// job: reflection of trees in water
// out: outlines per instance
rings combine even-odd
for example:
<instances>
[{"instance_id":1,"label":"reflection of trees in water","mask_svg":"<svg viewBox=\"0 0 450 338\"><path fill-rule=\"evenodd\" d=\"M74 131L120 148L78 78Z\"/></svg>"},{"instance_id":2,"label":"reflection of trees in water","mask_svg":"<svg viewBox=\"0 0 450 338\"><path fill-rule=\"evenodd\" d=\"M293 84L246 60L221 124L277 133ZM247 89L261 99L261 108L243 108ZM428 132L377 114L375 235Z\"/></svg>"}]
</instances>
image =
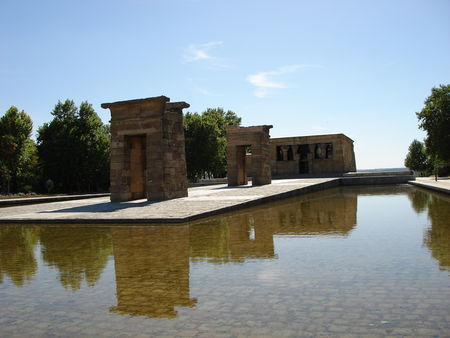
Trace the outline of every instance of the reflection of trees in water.
<instances>
[{"instance_id":1,"label":"reflection of trees in water","mask_svg":"<svg viewBox=\"0 0 450 338\"><path fill-rule=\"evenodd\" d=\"M437 195L432 195L428 204L428 216L431 222L431 226L427 231L425 235L424 241L431 251L433 257L440 262L440 268L444 270L450 270L450 199L445 200Z\"/></svg>"},{"instance_id":2,"label":"reflection of trees in water","mask_svg":"<svg viewBox=\"0 0 450 338\"><path fill-rule=\"evenodd\" d=\"M414 210L418 213L421 213L427 210L428 205L430 201L431 195L428 193L421 190L415 189L413 191L409 192L408 197Z\"/></svg>"},{"instance_id":3,"label":"reflection of trees in water","mask_svg":"<svg viewBox=\"0 0 450 338\"><path fill-rule=\"evenodd\" d=\"M432 255L439 263L442 270L450 270L450 199L446 196L420 190L417 188L409 191L408 197L414 210L419 214L428 210L428 218L431 223L430 227L426 231L424 237L424 242L430 250Z\"/></svg>"},{"instance_id":4,"label":"reflection of trees in water","mask_svg":"<svg viewBox=\"0 0 450 338\"><path fill-rule=\"evenodd\" d=\"M226 218L222 218L209 222L204 222L194 226L190 227L189 231L190 233L189 237L190 257L193 257L193 261L202 261L204 260L215 263L222 263L226 257L228 257L230 253L229 242L229 226Z\"/></svg>"},{"instance_id":5,"label":"reflection of trees in water","mask_svg":"<svg viewBox=\"0 0 450 338\"><path fill-rule=\"evenodd\" d=\"M15 285L22 286L25 281L30 281L37 270L37 263L34 254L35 245L38 243L38 233L39 229L35 227L13 226L0 226L0 283L2 283L4 276L9 277Z\"/></svg>"},{"instance_id":6,"label":"reflection of trees in water","mask_svg":"<svg viewBox=\"0 0 450 338\"><path fill-rule=\"evenodd\" d=\"M82 281L86 281L89 286L93 286L100 276L112 252L111 231L109 228L57 227L42 227L40 237L42 248L42 255L44 260L49 265L58 269L61 283L65 288L80 289Z\"/></svg>"},{"instance_id":7,"label":"reflection of trees in water","mask_svg":"<svg viewBox=\"0 0 450 338\"><path fill-rule=\"evenodd\" d=\"M246 258L267 258L274 257L273 237L273 233L270 228L263 227L261 223L256 224L255 219L249 214L242 213L237 215L215 219L193 225L189 230L190 234L189 239L190 256L192 261L206 261L212 263L244 262Z\"/></svg>"}]
</instances>

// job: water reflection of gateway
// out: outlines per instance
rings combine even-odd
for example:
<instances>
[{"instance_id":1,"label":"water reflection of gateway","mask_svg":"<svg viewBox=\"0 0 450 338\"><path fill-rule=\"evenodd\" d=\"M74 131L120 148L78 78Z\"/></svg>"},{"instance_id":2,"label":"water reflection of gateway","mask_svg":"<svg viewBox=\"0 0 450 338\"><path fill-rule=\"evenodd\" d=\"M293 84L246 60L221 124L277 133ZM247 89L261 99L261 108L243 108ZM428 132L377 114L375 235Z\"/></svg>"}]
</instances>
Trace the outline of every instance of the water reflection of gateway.
<instances>
[{"instance_id":1,"label":"water reflection of gateway","mask_svg":"<svg viewBox=\"0 0 450 338\"><path fill-rule=\"evenodd\" d=\"M232 261L238 262L243 261L247 258L274 258L275 254L273 239L273 235L312 235L323 236L328 235L345 236L352 230L356 223L357 193L343 193L341 189L337 188L332 190L302 196L273 204L268 208L264 206L254 208L231 215L227 217L214 219L206 222L200 222L190 227L190 241L191 259L195 261L203 260L220 263Z\"/></svg>"},{"instance_id":2,"label":"water reflection of gateway","mask_svg":"<svg viewBox=\"0 0 450 338\"><path fill-rule=\"evenodd\" d=\"M133 315L140 315L152 317L169 318L176 317L177 313L175 306L193 307L197 301L190 298L189 281L189 230L187 226L154 226L148 227L113 228L112 233L115 262L117 306L110 308L110 312Z\"/></svg>"}]
</instances>

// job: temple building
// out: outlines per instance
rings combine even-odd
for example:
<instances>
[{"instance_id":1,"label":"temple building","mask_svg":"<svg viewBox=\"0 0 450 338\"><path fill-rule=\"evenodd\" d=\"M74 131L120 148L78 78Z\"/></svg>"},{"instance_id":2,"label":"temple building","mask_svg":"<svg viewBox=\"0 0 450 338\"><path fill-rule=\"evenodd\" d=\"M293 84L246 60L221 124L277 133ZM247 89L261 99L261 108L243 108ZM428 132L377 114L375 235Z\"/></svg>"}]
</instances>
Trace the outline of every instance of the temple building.
<instances>
[{"instance_id":1,"label":"temple building","mask_svg":"<svg viewBox=\"0 0 450 338\"><path fill-rule=\"evenodd\" d=\"M353 140L343 134L331 134L327 135L299 136L293 137L271 138L269 145L271 173L273 177L285 177L301 175L342 174L348 172L356 171L356 165L353 144ZM252 155L247 153L246 164L246 168L252 168ZM251 176L252 172L247 173Z\"/></svg>"},{"instance_id":2,"label":"temple building","mask_svg":"<svg viewBox=\"0 0 450 338\"><path fill-rule=\"evenodd\" d=\"M328 135L321 135L294 137L274 138L270 139L270 145L271 167L273 176L281 176L303 174L338 174L347 172L356 171L356 166L353 145L353 140L343 134L330 134Z\"/></svg>"}]
</instances>

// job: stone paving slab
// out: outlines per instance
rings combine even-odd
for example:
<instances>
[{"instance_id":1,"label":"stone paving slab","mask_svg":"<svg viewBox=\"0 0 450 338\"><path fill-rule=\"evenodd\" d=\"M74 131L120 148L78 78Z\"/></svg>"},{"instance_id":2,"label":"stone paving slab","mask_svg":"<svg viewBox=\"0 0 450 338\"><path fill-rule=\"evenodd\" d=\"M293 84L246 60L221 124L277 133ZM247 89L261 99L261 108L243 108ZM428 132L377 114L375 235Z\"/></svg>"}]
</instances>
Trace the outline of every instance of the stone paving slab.
<instances>
[{"instance_id":1,"label":"stone paving slab","mask_svg":"<svg viewBox=\"0 0 450 338\"><path fill-rule=\"evenodd\" d=\"M21 205L43 203L57 202L59 201L76 200L93 198L109 196L109 193L98 193L96 194L86 194L68 195L56 196L34 197L29 197L31 198L26 197L18 198L4 199L0 200L0 207L17 205Z\"/></svg>"},{"instance_id":2,"label":"stone paving slab","mask_svg":"<svg viewBox=\"0 0 450 338\"><path fill-rule=\"evenodd\" d=\"M439 178L438 181L435 181L434 177L417 177L415 181L408 182L410 183L410 184L421 187L426 189L430 189L436 191L442 192L443 193L450 194L450 178Z\"/></svg>"},{"instance_id":3,"label":"stone paving slab","mask_svg":"<svg viewBox=\"0 0 450 338\"><path fill-rule=\"evenodd\" d=\"M22 206L0 208L0 223L40 223L44 224L57 223L83 223L90 224L107 223L111 224L136 223L172 223L185 222L226 212L273 201L298 195L326 189L340 185L339 178L309 178L307 179L296 179L274 180L271 185L258 186L254 187L250 185L234 187L229 187L223 184L219 185L190 188L188 197L159 202L149 202L145 199L118 203L111 203L108 197L102 197L85 200L65 201Z\"/></svg>"}]
</instances>

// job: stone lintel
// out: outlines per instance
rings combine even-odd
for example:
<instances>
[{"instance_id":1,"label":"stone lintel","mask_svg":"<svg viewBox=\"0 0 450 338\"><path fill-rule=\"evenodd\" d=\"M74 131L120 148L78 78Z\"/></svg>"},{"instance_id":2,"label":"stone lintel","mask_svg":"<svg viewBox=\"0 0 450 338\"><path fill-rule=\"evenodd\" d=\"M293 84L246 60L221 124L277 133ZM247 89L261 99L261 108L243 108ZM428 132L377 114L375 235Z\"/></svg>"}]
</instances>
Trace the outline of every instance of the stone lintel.
<instances>
[{"instance_id":1,"label":"stone lintel","mask_svg":"<svg viewBox=\"0 0 450 338\"><path fill-rule=\"evenodd\" d=\"M288 144L297 143L317 143L328 142L328 140L332 141L337 139L342 140L347 140L353 143L354 141L349 137L341 133L336 134L328 134L316 135L294 136L288 137L272 138L272 142L275 143L280 144L284 143Z\"/></svg>"},{"instance_id":2,"label":"stone lintel","mask_svg":"<svg viewBox=\"0 0 450 338\"><path fill-rule=\"evenodd\" d=\"M183 101L179 101L181 102L167 102L166 105L166 110L171 111L181 111L181 109L185 108L189 108L190 106L189 104Z\"/></svg>"},{"instance_id":3,"label":"stone lintel","mask_svg":"<svg viewBox=\"0 0 450 338\"><path fill-rule=\"evenodd\" d=\"M157 96L159 97L154 97L139 99L128 100L122 101L118 101L110 103L103 103L102 102L101 107L105 109L113 107L123 106L141 104L154 101L167 102L171 101L169 100L171 99L165 96Z\"/></svg>"},{"instance_id":4,"label":"stone lintel","mask_svg":"<svg viewBox=\"0 0 450 338\"><path fill-rule=\"evenodd\" d=\"M249 133L258 132L267 132L274 126L270 125L262 125L254 126L244 127L233 125L225 126L227 134L240 133L244 133L251 132Z\"/></svg>"}]
</instances>

